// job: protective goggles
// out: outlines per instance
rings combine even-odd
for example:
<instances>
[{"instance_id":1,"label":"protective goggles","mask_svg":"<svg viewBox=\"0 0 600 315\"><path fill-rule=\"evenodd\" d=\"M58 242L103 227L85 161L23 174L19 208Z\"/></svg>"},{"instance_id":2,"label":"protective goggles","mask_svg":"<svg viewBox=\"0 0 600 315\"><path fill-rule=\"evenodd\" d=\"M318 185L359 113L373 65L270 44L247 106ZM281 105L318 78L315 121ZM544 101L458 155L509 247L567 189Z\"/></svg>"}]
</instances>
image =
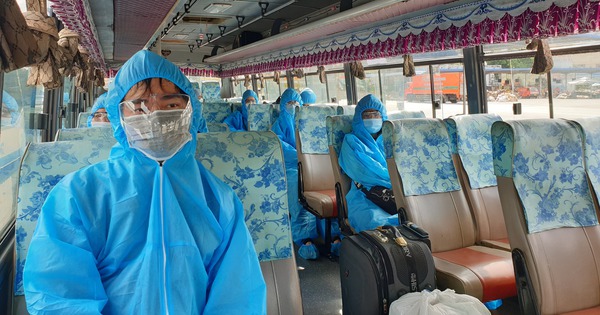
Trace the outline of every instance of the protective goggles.
<instances>
[{"instance_id":1,"label":"protective goggles","mask_svg":"<svg viewBox=\"0 0 600 315\"><path fill-rule=\"evenodd\" d=\"M119 104L119 108L121 113L121 117L125 117L137 115L147 115L158 110L184 110L190 103L190 97L185 94L162 94L158 95L154 94L146 98L141 98L132 100L124 101Z\"/></svg>"}]
</instances>

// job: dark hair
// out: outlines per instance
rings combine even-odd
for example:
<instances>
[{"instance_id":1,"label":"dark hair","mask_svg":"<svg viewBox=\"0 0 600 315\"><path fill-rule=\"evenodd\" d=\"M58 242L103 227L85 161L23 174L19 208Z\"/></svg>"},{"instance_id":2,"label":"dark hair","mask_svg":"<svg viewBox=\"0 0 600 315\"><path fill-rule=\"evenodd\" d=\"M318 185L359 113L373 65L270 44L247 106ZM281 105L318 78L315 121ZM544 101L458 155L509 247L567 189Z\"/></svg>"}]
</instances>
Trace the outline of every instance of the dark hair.
<instances>
[{"instance_id":1,"label":"dark hair","mask_svg":"<svg viewBox=\"0 0 600 315\"><path fill-rule=\"evenodd\" d=\"M135 87L138 89L144 89L144 93L145 92L149 90L151 86L151 81L156 78L148 78L143 80L142 80L133 85L132 88ZM188 95L178 86L178 85L167 79L161 78L157 78L161 87L163 86L163 80L167 80L169 82L173 83L173 84L176 88L178 92L179 93ZM120 101L124 101L124 97L123 99Z\"/></svg>"}]
</instances>

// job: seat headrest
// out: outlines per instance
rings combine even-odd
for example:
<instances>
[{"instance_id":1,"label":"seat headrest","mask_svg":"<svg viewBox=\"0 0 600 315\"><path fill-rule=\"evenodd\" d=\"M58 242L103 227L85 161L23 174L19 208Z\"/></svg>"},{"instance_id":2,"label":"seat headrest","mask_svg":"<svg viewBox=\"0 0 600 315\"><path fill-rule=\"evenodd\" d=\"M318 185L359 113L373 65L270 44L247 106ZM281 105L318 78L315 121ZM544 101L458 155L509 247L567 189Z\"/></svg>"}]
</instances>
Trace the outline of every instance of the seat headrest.
<instances>
[{"instance_id":1,"label":"seat headrest","mask_svg":"<svg viewBox=\"0 0 600 315\"><path fill-rule=\"evenodd\" d=\"M445 120L451 142L456 149L465 170L468 176L471 188L475 189L488 187L497 185L496 177L494 173L493 165L492 150L491 127L494 122L503 120L497 114L476 114L474 115L463 115L449 118Z\"/></svg>"},{"instance_id":2,"label":"seat headrest","mask_svg":"<svg viewBox=\"0 0 600 315\"><path fill-rule=\"evenodd\" d=\"M335 152L339 155L344 138L346 134L352 132L353 115L336 115L327 117L326 122L328 144L334 148Z\"/></svg>"},{"instance_id":3,"label":"seat headrest","mask_svg":"<svg viewBox=\"0 0 600 315\"><path fill-rule=\"evenodd\" d=\"M302 147L302 153L307 154L329 154L328 146L326 124L326 117L337 115L344 112L343 111L342 107L337 105L313 105L307 106L298 107L295 118L300 140Z\"/></svg>"},{"instance_id":4,"label":"seat headrest","mask_svg":"<svg viewBox=\"0 0 600 315\"><path fill-rule=\"evenodd\" d=\"M424 195L434 193L456 191L461 189L451 155L451 150L449 138L445 125L440 119L420 118L422 119L404 119L384 122L383 133L386 158L394 158L399 173L403 184L405 196Z\"/></svg>"},{"instance_id":5,"label":"seat headrest","mask_svg":"<svg viewBox=\"0 0 600 315\"><path fill-rule=\"evenodd\" d=\"M586 170L592 186L596 193L596 196L600 196L600 117L592 117L588 118L575 119L574 122L578 127L583 137L584 145L585 158L584 162L586 166Z\"/></svg>"},{"instance_id":6,"label":"seat headrest","mask_svg":"<svg viewBox=\"0 0 600 315\"><path fill-rule=\"evenodd\" d=\"M597 225L598 221L586 177L583 158L583 148L581 135L573 123L564 120L546 119L527 120L503 122L498 120L492 127L494 169L497 176L512 178L522 205L529 234L563 227L576 227Z\"/></svg>"}]
</instances>

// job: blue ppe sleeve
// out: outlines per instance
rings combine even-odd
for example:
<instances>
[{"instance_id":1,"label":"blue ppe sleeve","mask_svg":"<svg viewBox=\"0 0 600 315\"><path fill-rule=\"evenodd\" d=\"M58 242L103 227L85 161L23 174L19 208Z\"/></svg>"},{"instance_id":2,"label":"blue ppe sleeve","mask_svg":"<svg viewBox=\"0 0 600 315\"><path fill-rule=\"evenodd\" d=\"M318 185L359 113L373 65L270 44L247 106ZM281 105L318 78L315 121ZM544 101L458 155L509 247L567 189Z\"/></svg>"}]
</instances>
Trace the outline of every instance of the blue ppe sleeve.
<instances>
[{"instance_id":1,"label":"blue ppe sleeve","mask_svg":"<svg viewBox=\"0 0 600 315\"><path fill-rule=\"evenodd\" d=\"M383 225L399 225L398 215L391 215L383 210L366 198L363 192L358 189L353 185L346 196L346 200L348 205L348 218L351 226L357 233L366 230L370 230Z\"/></svg>"},{"instance_id":2,"label":"blue ppe sleeve","mask_svg":"<svg viewBox=\"0 0 600 315\"><path fill-rule=\"evenodd\" d=\"M217 315L226 314L266 314L266 287L254 248L254 245L245 224L243 207L239 199L235 198L235 218L229 225L224 228L224 238L221 245L215 252L209 268L210 272L209 277L213 279L203 314L208 315L213 314Z\"/></svg>"},{"instance_id":3,"label":"blue ppe sleeve","mask_svg":"<svg viewBox=\"0 0 600 315\"><path fill-rule=\"evenodd\" d=\"M48 197L41 211L35 234L35 241L31 242L24 270L24 288L29 314L100 314L107 302L107 298L96 263L96 256L88 240L92 238L86 234L82 220L78 214L79 206L73 198L66 198L69 194L65 187L58 185Z\"/></svg>"},{"instance_id":4,"label":"blue ppe sleeve","mask_svg":"<svg viewBox=\"0 0 600 315\"><path fill-rule=\"evenodd\" d=\"M225 118L222 122L228 125L230 131L234 132L235 131L247 131L247 127L242 115L243 114L239 111L235 111Z\"/></svg>"},{"instance_id":5,"label":"blue ppe sleeve","mask_svg":"<svg viewBox=\"0 0 600 315\"><path fill-rule=\"evenodd\" d=\"M379 151L373 151L367 146L357 137L353 134L347 134L344 138L340 152L339 163L343 171L354 181L363 185L368 189L374 186L382 186L387 188L391 188L391 183L386 163L382 164L385 160ZM381 143L381 136L377 143Z\"/></svg>"}]
</instances>

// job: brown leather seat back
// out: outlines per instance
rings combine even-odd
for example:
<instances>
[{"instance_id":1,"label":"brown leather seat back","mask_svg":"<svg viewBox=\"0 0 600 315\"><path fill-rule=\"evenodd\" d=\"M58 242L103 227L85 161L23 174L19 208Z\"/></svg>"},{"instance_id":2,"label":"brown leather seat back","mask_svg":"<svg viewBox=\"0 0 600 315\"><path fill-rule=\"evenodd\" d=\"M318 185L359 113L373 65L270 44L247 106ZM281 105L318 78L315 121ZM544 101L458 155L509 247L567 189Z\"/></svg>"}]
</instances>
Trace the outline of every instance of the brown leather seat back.
<instances>
[{"instance_id":1,"label":"brown leather seat back","mask_svg":"<svg viewBox=\"0 0 600 315\"><path fill-rule=\"evenodd\" d=\"M494 166L510 243L512 248L520 299L530 302L522 304L533 306L522 311L527 314L535 312L534 307L541 314L559 314L598 307L600 303L600 230L585 172L582 139L574 124L563 120L540 119L494 123L492 129Z\"/></svg>"},{"instance_id":2,"label":"brown leather seat back","mask_svg":"<svg viewBox=\"0 0 600 315\"><path fill-rule=\"evenodd\" d=\"M510 250L497 186L496 177L493 170L491 127L493 122L501 120L499 116L492 114L479 114L475 115L463 115L445 119L446 126L451 140L455 165L458 172L461 184L476 223L477 237L477 242L482 245L501 249Z\"/></svg>"}]
</instances>

